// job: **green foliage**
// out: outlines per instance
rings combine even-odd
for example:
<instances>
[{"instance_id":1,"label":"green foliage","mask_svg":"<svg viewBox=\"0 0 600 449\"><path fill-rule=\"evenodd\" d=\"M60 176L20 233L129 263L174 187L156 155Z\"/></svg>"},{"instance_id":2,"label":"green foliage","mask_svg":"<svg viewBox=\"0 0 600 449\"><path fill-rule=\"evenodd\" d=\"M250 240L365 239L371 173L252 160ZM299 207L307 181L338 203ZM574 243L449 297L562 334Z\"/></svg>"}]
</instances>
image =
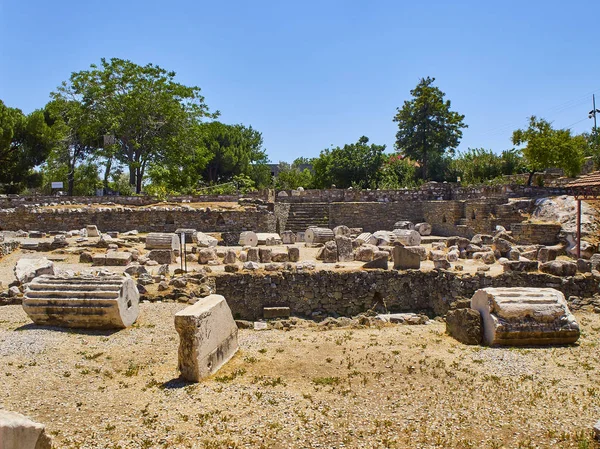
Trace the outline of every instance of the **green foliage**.
<instances>
[{"instance_id":1,"label":"green foliage","mask_svg":"<svg viewBox=\"0 0 600 449\"><path fill-rule=\"evenodd\" d=\"M198 87L189 87L174 81L175 73L151 64L140 66L130 61L116 58L109 60L102 58L100 66L91 65L90 69L73 73L69 81L62 84L54 95L55 99L79 101L89 120L101 124L98 129L102 134L115 137L111 155L129 168L129 182L140 194L143 179L149 164L161 162L195 151L195 128L202 118L217 116L210 114Z\"/></svg>"},{"instance_id":2,"label":"green foliage","mask_svg":"<svg viewBox=\"0 0 600 449\"><path fill-rule=\"evenodd\" d=\"M452 175L455 179L448 179L455 182L459 176L462 182L468 185L486 182L507 175L525 172L525 164L519 150L514 149L506 150L498 155L489 150L481 148L469 149L464 153L460 153L452 160L451 167Z\"/></svg>"},{"instance_id":3,"label":"green foliage","mask_svg":"<svg viewBox=\"0 0 600 449\"><path fill-rule=\"evenodd\" d=\"M569 177L579 175L583 161L583 156L588 144L584 136L578 135L572 136L570 130L566 129L555 130L546 120L531 116L528 129L519 129L513 132L512 141L514 145L525 145L522 152L530 173L552 167L563 169Z\"/></svg>"},{"instance_id":4,"label":"green foliage","mask_svg":"<svg viewBox=\"0 0 600 449\"><path fill-rule=\"evenodd\" d=\"M355 187L360 188L378 188L381 180L381 167L385 159L384 151L385 145L368 144L369 139L363 135L355 144L347 144L340 148L326 149L321 152L319 157L313 160L314 184L316 188L329 188L333 185L339 188Z\"/></svg>"},{"instance_id":5,"label":"green foliage","mask_svg":"<svg viewBox=\"0 0 600 449\"><path fill-rule=\"evenodd\" d=\"M583 133L582 136L585 140L587 144L584 150L584 157L592 157L595 167L600 167L600 134L597 130L593 130L591 133Z\"/></svg>"},{"instance_id":6,"label":"green foliage","mask_svg":"<svg viewBox=\"0 0 600 449\"><path fill-rule=\"evenodd\" d=\"M68 164L64 162L64 147L50 153L47 161L43 166L41 170L42 182L41 192L48 195L52 193L51 182L62 182L67 185L70 170ZM78 164L73 171L74 188L72 194L79 196L88 196L96 194L96 189L101 188L101 183L98 173L98 167L93 161L88 159Z\"/></svg>"},{"instance_id":7,"label":"green foliage","mask_svg":"<svg viewBox=\"0 0 600 449\"><path fill-rule=\"evenodd\" d=\"M427 77L421 79L415 89L411 90L412 100L404 102L403 107L398 109L393 121L398 124L395 147L401 153L420 163L423 179L428 179L432 174L434 179L442 176L446 166L443 156L448 150L451 155L462 137L462 129L468 126L463 122L464 116L450 110L451 104L449 100L444 101L445 94L438 88L432 85L436 78Z\"/></svg>"},{"instance_id":8,"label":"green foliage","mask_svg":"<svg viewBox=\"0 0 600 449\"><path fill-rule=\"evenodd\" d=\"M313 182L313 173L305 166L311 164L307 158L298 158L291 164L284 162L279 162L279 172L275 180L275 188L278 190L291 190L300 187L307 189L312 188Z\"/></svg>"},{"instance_id":9,"label":"green foliage","mask_svg":"<svg viewBox=\"0 0 600 449\"><path fill-rule=\"evenodd\" d=\"M16 193L26 187L34 187L40 185L41 177L32 170L44 162L53 148L57 145L58 137L57 130L47 112L42 110L37 110L26 116L19 109L7 107L0 99L0 181L3 185L2 190L6 193Z\"/></svg>"},{"instance_id":10,"label":"green foliage","mask_svg":"<svg viewBox=\"0 0 600 449\"><path fill-rule=\"evenodd\" d=\"M417 164L409 159L396 154L394 154L389 156L382 166L382 178L381 187L385 189L393 189L417 187L419 183L417 179Z\"/></svg>"}]
</instances>

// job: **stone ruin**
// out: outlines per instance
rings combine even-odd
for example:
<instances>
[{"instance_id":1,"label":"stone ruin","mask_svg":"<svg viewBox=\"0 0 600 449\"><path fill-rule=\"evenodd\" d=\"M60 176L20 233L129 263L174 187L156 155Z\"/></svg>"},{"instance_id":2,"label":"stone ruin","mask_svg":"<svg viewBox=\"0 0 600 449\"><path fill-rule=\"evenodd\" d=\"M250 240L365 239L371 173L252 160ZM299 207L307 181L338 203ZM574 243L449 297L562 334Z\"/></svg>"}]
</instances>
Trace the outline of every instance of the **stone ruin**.
<instances>
[{"instance_id":1,"label":"stone ruin","mask_svg":"<svg viewBox=\"0 0 600 449\"><path fill-rule=\"evenodd\" d=\"M25 291L22 304L24 310L32 321L39 325L93 329L111 329L128 327L136 321L139 313L139 294L134 282L131 278L115 275L100 276L84 275L77 276L59 275L42 275L35 278L25 286Z\"/></svg>"},{"instance_id":2,"label":"stone ruin","mask_svg":"<svg viewBox=\"0 0 600 449\"><path fill-rule=\"evenodd\" d=\"M51 449L52 445L50 438L45 431L45 426L36 422L21 414L4 410L0 410L0 448L5 449Z\"/></svg>"},{"instance_id":3,"label":"stone ruin","mask_svg":"<svg viewBox=\"0 0 600 449\"><path fill-rule=\"evenodd\" d=\"M224 297L220 295L213 294L175 314L175 327L180 337L180 341L178 353L178 367L183 378L189 381L197 382L214 373L233 357L238 349L238 328L234 320L230 309Z\"/></svg>"}]
</instances>

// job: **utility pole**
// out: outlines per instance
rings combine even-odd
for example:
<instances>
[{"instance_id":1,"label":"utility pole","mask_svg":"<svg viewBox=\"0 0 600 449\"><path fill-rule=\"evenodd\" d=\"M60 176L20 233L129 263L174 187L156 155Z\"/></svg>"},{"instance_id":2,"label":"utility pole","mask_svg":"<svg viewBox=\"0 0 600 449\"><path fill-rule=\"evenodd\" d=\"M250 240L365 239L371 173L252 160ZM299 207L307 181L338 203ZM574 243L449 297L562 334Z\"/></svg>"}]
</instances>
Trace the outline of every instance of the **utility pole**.
<instances>
[{"instance_id":1,"label":"utility pole","mask_svg":"<svg viewBox=\"0 0 600 449\"><path fill-rule=\"evenodd\" d=\"M596 108L595 99L595 94L593 94L593 108L589 113L589 118L593 118L594 120L594 132L596 135L597 131L597 119L596 117L599 112L600 114L600 109L598 109Z\"/></svg>"}]
</instances>

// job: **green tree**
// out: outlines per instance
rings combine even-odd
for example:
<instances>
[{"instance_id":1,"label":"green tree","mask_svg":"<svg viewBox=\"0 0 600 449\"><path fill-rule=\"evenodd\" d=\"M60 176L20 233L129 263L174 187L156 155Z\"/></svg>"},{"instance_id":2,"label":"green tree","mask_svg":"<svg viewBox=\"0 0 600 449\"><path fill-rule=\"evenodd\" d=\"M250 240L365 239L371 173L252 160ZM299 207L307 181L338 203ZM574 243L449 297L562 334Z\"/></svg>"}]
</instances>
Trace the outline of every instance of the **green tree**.
<instances>
[{"instance_id":1,"label":"green tree","mask_svg":"<svg viewBox=\"0 0 600 449\"><path fill-rule=\"evenodd\" d=\"M54 165L61 163L65 165L67 169L66 177L67 181L67 194L71 197L74 193L75 175L76 167L89 157L98 156L102 145L99 138L101 127L93 111L87 110L81 102L74 99L68 99L61 95L53 94L54 100L46 105L46 109L55 122L53 126L57 128L57 132L61 135L60 143L54 151L53 160ZM90 189L84 188L87 192Z\"/></svg>"},{"instance_id":2,"label":"green tree","mask_svg":"<svg viewBox=\"0 0 600 449\"><path fill-rule=\"evenodd\" d=\"M463 135L461 129L468 127L463 121L465 116L450 110L451 104L450 100L444 100L445 94L437 87L433 86L434 78L427 77L421 79L415 89L411 90L412 100L404 102L402 108L397 108L397 113L393 119L398 125L395 147L401 153L420 163L423 179L428 179L431 173L430 166L442 167L439 162L447 151L453 153Z\"/></svg>"},{"instance_id":3,"label":"green tree","mask_svg":"<svg viewBox=\"0 0 600 449\"><path fill-rule=\"evenodd\" d=\"M453 180L460 176L462 182L469 185L481 183L490 180L498 178L504 175L509 175L524 172L524 162L519 150L506 150L500 155L494 153L490 150L479 148L473 149L469 148L466 152L460 153L452 160L451 167Z\"/></svg>"},{"instance_id":4,"label":"green tree","mask_svg":"<svg viewBox=\"0 0 600 449\"><path fill-rule=\"evenodd\" d=\"M52 126L53 121L45 110L37 110L26 116L19 109L7 107L0 99L0 181L3 185L3 190L7 193L16 193L26 187L33 187L40 184L41 178L33 169L44 162L52 149L56 146L59 139L57 129Z\"/></svg>"},{"instance_id":5,"label":"green tree","mask_svg":"<svg viewBox=\"0 0 600 449\"><path fill-rule=\"evenodd\" d=\"M368 144L369 138L363 135L356 143L330 149L326 149L321 152L319 157L313 160L314 178L315 185L320 188L329 188L333 184L340 188L356 187L361 188L378 188L381 180L381 167L385 159L385 145Z\"/></svg>"},{"instance_id":6,"label":"green tree","mask_svg":"<svg viewBox=\"0 0 600 449\"><path fill-rule=\"evenodd\" d=\"M129 168L129 183L135 187L136 193L140 193L146 170L150 164L163 162L181 152L186 153L192 150L194 145L194 127L205 117L216 117L219 113L211 114L198 87L191 87L175 82L175 73L152 64L141 66L127 60L114 58L109 61L103 58L99 67L91 64L90 69L73 73L68 82L64 82L53 96L57 98L72 99L80 102L84 111L94 114L94 119L100 123L102 133L112 137L118 150L115 155L116 160Z\"/></svg>"},{"instance_id":7,"label":"green tree","mask_svg":"<svg viewBox=\"0 0 600 449\"><path fill-rule=\"evenodd\" d=\"M297 189L298 187L311 188L313 183L313 173L305 166L310 164L307 158L298 158L291 164L283 162L279 162L279 171L275 181L275 188L279 190L286 190Z\"/></svg>"},{"instance_id":8,"label":"green tree","mask_svg":"<svg viewBox=\"0 0 600 449\"><path fill-rule=\"evenodd\" d=\"M549 168L562 168L568 176L576 176L580 172L583 160L583 155L588 144L584 136L579 135L573 136L569 129L555 129L546 120L531 116L529 120L529 125L527 129L519 129L513 132L512 141L515 146L525 145L522 152L530 174L528 181L529 186L535 172Z\"/></svg>"},{"instance_id":9,"label":"green tree","mask_svg":"<svg viewBox=\"0 0 600 449\"><path fill-rule=\"evenodd\" d=\"M415 187L418 185L417 178L417 165L414 161L397 154L391 154L385 161L381 169L382 175L382 181L381 186L385 189L397 189L402 188Z\"/></svg>"},{"instance_id":10,"label":"green tree","mask_svg":"<svg viewBox=\"0 0 600 449\"><path fill-rule=\"evenodd\" d=\"M227 182L237 175L250 174L253 165L267 164L268 160L266 153L262 146L263 144L262 134L251 127L246 127L240 124L234 125L227 125L216 121L201 124L201 145L208 151L209 159L204 172L206 180L210 183Z\"/></svg>"}]
</instances>

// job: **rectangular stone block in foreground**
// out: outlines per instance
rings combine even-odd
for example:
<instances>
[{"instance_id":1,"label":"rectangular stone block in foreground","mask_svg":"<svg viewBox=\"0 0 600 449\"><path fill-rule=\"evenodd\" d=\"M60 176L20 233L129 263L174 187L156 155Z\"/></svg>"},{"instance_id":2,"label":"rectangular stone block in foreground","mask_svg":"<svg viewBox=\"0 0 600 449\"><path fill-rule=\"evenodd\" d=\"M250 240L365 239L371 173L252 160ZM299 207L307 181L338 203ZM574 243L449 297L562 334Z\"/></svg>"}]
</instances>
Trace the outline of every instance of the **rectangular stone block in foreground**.
<instances>
[{"instance_id":1,"label":"rectangular stone block in foreground","mask_svg":"<svg viewBox=\"0 0 600 449\"><path fill-rule=\"evenodd\" d=\"M553 288L488 288L477 290L471 300L471 308L480 312L482 318L484 343L491 346L499 345L522 346L536 345L570 344L576 342L580 335L579 325L569 310L563 293Z\"/></svg>"},{"instance_id":2,"label":"rectangular stone block in foreground","mask_svg":"<svg viewBox=\"0 0 600 449\"><path fill-rule=\"evenodd\" d=\"M282 318L290 318L290 307L263 307L263 315L265 319Z\"/></svg>"},{"instance_id":3,"label":"rectangular stone block in foreground","mask_svg":"<svg viewBox=\"0 0 600 449\"><path fill-rule=\"evenodd\" d=\"M50 439L45 432L45 426L33 421L21 414L4 410L0 410L0 448L5 449L50 449L52 445Z\"/></svg>"},{"instance_id":4,"label":"rectangular stone block in foreground","mask_svg":"<svg viewBox=\"0 0 600 449\"><path fill-rule=\"evenodd\" d=\"M178 367L184 379L191 381L198 381L218 371L238 351L238 342L237 337L238 329L224 296L213 294L204 298L193 305L175 314L175 327L180 337L180 342L178 354Z\"/></svg>"}]
</instances>

